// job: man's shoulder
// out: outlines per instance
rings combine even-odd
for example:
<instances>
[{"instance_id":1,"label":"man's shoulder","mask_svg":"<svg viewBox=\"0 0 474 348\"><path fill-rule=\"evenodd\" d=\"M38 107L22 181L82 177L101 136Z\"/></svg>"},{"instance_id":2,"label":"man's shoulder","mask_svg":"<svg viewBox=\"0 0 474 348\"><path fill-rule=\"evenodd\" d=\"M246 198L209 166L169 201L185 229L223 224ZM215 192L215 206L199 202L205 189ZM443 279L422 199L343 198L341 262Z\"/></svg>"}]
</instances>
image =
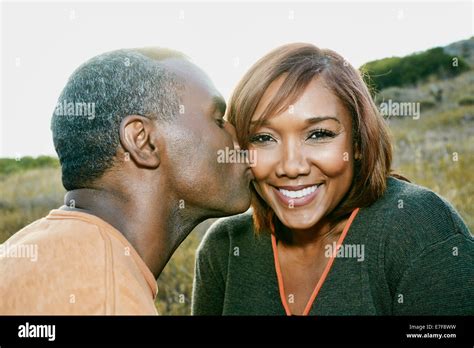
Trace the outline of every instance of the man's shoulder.
<instances>
[{"instance_id":1,"label":"man's shoulder","mask_svg":"<svg viewBox=\"0 0 474 348\"><path fill-rule=\"evenodd\" d=\"M95 288L95 293L99 299L106 289L99 289L93 285L102 282L105 275L106 261L104 242L98 227L93 223L76 219L51 219L47 216L32 223L21 230L11 237L1 245L0 270L1 283L0 290L4 299L2 307L5 312L20 313L53 313L56 309L61 313L68 313L75 310L68 301L74 301L87 293L87 289Z\"/></svg>"},{"instance_id":2,"label":"man's shoulder","mask_svg":"<svg viewBox=\"0 0 474 348\"><path fill-rule=\"evenodd\" d=\"M44 263L49 262L59 264L64 261L64 265L71 264L79 259L83 262L80 264L86 266L92 264L97 265L97 262L104 259L105 247L105 238L106 234L101 227L92 220L83 219L72 217L62 218L51 214L33 222L16 233L3 243L3 248L13 251L31 247L38 251L38 260Z\"/></svg>"}]
</instances>

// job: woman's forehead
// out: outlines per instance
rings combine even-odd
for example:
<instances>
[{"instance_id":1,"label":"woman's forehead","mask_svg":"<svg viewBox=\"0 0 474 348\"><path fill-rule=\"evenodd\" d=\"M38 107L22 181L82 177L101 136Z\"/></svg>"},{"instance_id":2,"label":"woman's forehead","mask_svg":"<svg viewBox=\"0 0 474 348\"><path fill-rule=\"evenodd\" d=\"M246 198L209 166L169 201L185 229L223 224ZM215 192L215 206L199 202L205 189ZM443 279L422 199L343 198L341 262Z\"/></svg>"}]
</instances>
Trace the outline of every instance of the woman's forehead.
<instances>
[{"instance_id":1,"label":"woman's forehead","mask_svg":"<svg viewBox=\"0 0 474 348\"><path fill-rule=\"evenodd\" d=\"M295 93L292 98L288 97L284 100L274 100L279 97L278 92L285 81L285 77L280 77L271 83L262 97L251 120L252 125L263 125L277 122L280 116L285 116L294 117L295 120L306 121L317 118L335 118L341 123L350 122L350 118L345 107L340 100L327 86L323 79L317 78L312 79L306 86L298 91L294 91ZM274 111L268 113L268 106L272 103L278 104Z\"/></svg>"}]
</instances>

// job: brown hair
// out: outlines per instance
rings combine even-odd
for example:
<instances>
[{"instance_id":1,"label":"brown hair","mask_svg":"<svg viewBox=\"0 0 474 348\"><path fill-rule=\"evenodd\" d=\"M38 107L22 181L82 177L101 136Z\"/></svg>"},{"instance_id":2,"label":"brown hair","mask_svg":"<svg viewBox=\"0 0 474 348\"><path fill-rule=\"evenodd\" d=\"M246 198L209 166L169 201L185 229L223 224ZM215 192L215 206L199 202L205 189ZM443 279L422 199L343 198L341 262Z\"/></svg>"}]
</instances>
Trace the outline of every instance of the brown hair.
<instances>
[{"instance_id":1,"label":"brown hair","mask_svg":"<svg viewBox=\"0 0 474 348\"><path fill-rule=\"evenodd\" d=\"M251 130L251 121L258 104L269 85L279 77L284 76L284 81L260 117L261 121L278 114L297 100L300 95L314 77L323 77L325 84L341 101L352 117L353 148L358 150L361 156L354 164L354 175L351 187L345 196L328 217L334 227L356 208L370 205L382 195L386 188L386 180L390 173L392 150L388 129L377 109L359 71L346 62L339 54L327 49L320 49L311 44L295 43L282 46L270 52L255 63L237 85L229 102L228 121L235 126L240 146L245 149L248 147ZM274 229L274 224L279 222L273 211L252 187L252 202L254 223L257 232Z\"/></svg>"}]
</instances>

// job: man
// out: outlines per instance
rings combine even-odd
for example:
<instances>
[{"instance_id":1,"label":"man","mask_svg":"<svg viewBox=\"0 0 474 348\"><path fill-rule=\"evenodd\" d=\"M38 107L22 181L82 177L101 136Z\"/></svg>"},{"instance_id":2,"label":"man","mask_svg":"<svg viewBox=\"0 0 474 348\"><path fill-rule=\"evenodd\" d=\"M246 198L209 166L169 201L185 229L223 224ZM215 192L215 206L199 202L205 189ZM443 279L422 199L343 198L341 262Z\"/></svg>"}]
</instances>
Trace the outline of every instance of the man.
<instances>
[{"instance_id":1,"label":"man","mask_svg":"<svg viewBox=\"0 0 474 348\"><path fill-rule=\"evenodd\" d=\"M224 121L225 103L207 76L181 54L173 51L153 48L115 51L92 58L73 73L60 96L52 121L53 140L61 163L63 185L66 189L65 205L13 235L6 243L9 249L29 245L37 246L38 256L35 263L26 258L0 258L0 314L155 314L156 280L175 250L197 224L208 218L236 214L246 210L250 203L249 181L251 175L247 164L218 163L217 151L228 148L235 149L236 142L232 127Z\"/></svg>"}]
</instances>

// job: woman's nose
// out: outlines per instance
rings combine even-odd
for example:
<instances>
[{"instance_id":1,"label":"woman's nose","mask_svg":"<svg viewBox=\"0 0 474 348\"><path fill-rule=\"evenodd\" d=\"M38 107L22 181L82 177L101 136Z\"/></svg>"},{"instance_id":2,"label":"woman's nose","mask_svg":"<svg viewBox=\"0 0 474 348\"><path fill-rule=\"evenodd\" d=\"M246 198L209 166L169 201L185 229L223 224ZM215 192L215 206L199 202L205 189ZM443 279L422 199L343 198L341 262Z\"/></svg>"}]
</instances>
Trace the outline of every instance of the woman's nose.
<instances>
[{"instance_id":1,"label":"woman's nose","mask_svg":"<svg viewBox=\"0 0 474 348\"><path fill-rule=\"evenodd\" d=\"M282 150L280 164L277 168L277 176L286 176L291 178L295 178L302 175L309 175L311 168L309 162L305 156L301 147L294 143L290 143L285 146Z\"/></svg>"}]
</instances>

